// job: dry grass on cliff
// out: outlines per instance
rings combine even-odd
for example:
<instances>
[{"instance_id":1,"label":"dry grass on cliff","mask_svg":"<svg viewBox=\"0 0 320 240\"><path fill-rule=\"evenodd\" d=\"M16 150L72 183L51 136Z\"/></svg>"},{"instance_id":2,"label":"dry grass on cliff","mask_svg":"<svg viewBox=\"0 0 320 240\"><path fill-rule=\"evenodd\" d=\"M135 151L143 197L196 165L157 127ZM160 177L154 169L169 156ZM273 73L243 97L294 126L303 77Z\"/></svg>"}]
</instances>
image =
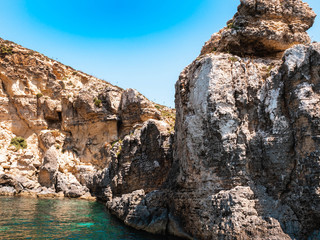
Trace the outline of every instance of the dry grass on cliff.
<instances>
[{"instance_id":1,"label":"dry grass on cliff","mask_svg":"<svg viewBox=\"0 0 320 240\"><path fill-rule=\"evenodd\" d=\"M173 132L174 130L175 123L176 113L175 109L169 108L165 106L158 104L154 104L155 108L159 110L161 114L161 116L170 126L170 132Z\"/></svg>"}]
</instances>

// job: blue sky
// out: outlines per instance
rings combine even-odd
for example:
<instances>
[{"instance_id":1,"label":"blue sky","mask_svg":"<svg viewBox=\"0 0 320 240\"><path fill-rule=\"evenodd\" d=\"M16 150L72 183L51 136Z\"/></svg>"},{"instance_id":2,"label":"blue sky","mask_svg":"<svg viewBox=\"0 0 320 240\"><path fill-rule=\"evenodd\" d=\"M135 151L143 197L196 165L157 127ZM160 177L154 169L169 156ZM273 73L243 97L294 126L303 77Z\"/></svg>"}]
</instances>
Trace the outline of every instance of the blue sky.
<instances>
[{"instance_id":1,"label":"blue sky","mask_svg":"<svg viewBox=\"0 0 320 240\"><path fill-rule=\"evenodd\" d=\"M212 34L222 28L235 13L239 0L139 0L135 1L129 0L2 0L0 11L0 37L14 42L42 53L65 64L124 88L135 88L150 99L158 103L174 107L174 85L181 71L198 56L204 42L208 40ZM309 32L312 40L320 41L320 20L316 18L316 23ZM320 14L320 0L306 0L316 13Z\"/></svg>"}]
</instances>

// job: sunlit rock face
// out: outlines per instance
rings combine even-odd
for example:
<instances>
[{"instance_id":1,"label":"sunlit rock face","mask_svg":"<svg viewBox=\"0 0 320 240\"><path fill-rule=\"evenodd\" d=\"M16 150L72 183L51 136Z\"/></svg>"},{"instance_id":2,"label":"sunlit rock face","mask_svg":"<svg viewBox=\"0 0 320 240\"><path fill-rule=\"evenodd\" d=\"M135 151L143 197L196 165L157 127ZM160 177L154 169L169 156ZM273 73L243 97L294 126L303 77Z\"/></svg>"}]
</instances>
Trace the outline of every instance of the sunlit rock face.
<instances>
[{"instance_id":1,"label":"sunlit rock face","mask_svg":"<svg viewBox=\"0 0 320 240\"><path fill-rule=\"evenodd\" d=\"M320 227L319 196L320 148L318 139L319 123L318 115L320 75L320 43L307 44L311 41L305 31L312 26L315 15L308 5L300 1L258 1L241 1L238 12L225 28L211 38L203 48L200 56L182 72L176 85L176 129L173 165L180 166L176 172L174 184L178 190L171 193L171 214L179 218L187 233L192 237L199 239L296 239L317 238ZM306 44L292 46L299 43Z\"/></svg>"},{"instance_id":2,"label":"sunlit rock face","mask_svg":"<svg viewBox=\"0 0 320 240\"><path fill-rule=\"evenodd\" d=\"M173 194L175 215L182 217L187 230L194 236L201 239L214 239L222 237L229 239L287 239L294 238L301 239L320 227L319 217L320 195L319 196L320 146L318 141L319 121L318 113L320 74L320 44L316 43L309 45L298 45L286 51L282 60L242 58L226 53L209 54L194 62L183 71L176 86L176 106L177 114L174 156L180 168L176 180L180 190Z\"/></svg>"},{"instance_id":3,"label":"sunlit rock face","mask_svg":"<svg viewBox=\"0 0 320 240\"><path fill-rule=\"evenodd\" d=\"M212 36L202 49L201 54L205 54L214 51L222 51L232 53L241 56L249 55L270 56L279 56L287 49L296 44L306 44L310 43L310 38L306 32L313 24L316 15L308 5L300 0L241 0L241 3L235 16L228 22L228 26Z\"/></svg>"},{"instance_id":4,"label":"sunlit rock face","mask_svg":"<svg viewBox=\"0 0 320 240\"><path fill-rule=\"evenodd\" d=\"M169 140L174 120L174 110L156 104L150 101L134 89L125 90L71 68L31 50L26 49L14 43L0 39L0 180L0 186L2 194L20 194L46 196L88 197L97 195L101 195L101 189L93 185L93 179L104 171L115 172L119 179L113 181L115 186L126 186L115 192L119 193L137 189L129 184L138 184L141 179L146 178L143 186L147 192L159 185L164 181L172 160L166 153L171 147ZM145 140L140 140L140 134L145 123L152 119L156 121L153 126ZM162 131L167 138L163 146L157 145L159 139L162 135ZM22 146L12 144L13 139L23 139ZM127 142L128 136L135 136L134 140ZM123 159L122 151L131 156ZM121 168L113 162L123 162ZM148 174L139 170L144 168L148 169ZM134 158L142 159L136 164ZM149 146L142 149L141 143ZM137 172L145 176L135 176ZM135 172L131 174L125 174L125 172ZM138 149L133 149L133 144Z\"/></svg>"},{"instance_id":5,"label":"sunlit rock face","mask_svg":"<svg viewBox=\"0 0 320 240\"><path fill-rule=\"evenodd\" d=\"M174 130L175 111L153 103L133 89L124 90L85 74L12 43L1 40L0 73L0 194L36 195L40 197L59 196L90 198L92 194L105 201L111 212L127 224L135 228L158 234L169 234L189 239L319 239L320 223L320 141L320 43L310 43L306 30L312 26L316 14L303 1L277 0L271 1L255 0L241 1L238 11L227 27L216 34L205 44L199 57L183 70L176 84L176 120Z\"/></svg>"},{"instance_id":6,"label":"sunlit rock face","mask_svg":"<svg viewBox=\"0 0 320 240\"><path fill-rule=\"evenodd\" d=\"M173 144L173 160L167 179L162 185L148 192L133 187L125 193L108 199L108 206L114 214L133 227L156 233L166 233L190 239L296 239L317 238L320 227L319 162L319 146L318 137L319 124L318 113L320 77L320 43L308 44L310 40L305 31L312 25L315 15L307 5L299 1L241 1L238 12L234 18L233 25L243 22L242 28L228 27L219 32L217 42L214 37L204 46L202 54L191 64L184 69L176 84L176 115L175 134ZM113 187L122 191L127 188L120 176L130 177L127 171L113 175ZM291 31L282 32L284 26L288 31L289 21L294 25ZM302 42L306 45L295 45ZM126 163L119 159L120 164Z\"/></svg>"}]
</instances>

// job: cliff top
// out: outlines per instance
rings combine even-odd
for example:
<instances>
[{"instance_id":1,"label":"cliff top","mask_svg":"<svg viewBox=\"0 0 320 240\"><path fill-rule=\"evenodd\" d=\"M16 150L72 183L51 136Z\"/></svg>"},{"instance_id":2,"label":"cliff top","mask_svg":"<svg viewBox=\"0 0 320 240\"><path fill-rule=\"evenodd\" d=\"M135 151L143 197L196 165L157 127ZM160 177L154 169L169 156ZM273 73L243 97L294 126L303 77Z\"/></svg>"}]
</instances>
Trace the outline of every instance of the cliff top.
<instances>
[{"instance_id":1,"label":"cliff top","mask_svg":"<svg viewBox=\"0 0 320 240\"><path fill-rule=\"evenodd\" d=\"M306 44L310 43L310 39L306 31L313 25L316 15L308 5L300 0L240 0L241 3L238 8L238 11L231 20L227 21L227 26L217 33L212 35L211 39L205 43L200 55L218 51L232 53L241 56L247 55L260 56L280 56L287 49L296 44Z\"/></svg>"}]
</instances>

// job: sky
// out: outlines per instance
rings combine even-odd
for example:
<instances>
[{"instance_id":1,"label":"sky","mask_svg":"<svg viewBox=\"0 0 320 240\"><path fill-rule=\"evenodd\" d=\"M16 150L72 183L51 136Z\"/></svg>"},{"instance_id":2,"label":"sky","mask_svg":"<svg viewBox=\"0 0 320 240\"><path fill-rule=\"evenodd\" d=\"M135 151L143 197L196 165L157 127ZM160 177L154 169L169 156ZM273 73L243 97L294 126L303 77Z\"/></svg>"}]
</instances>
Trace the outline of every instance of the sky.
<instances>
[{"instance_id":1,"label":"sky","mask_svg":"<svg viewBox=\"0 0 320 240\"><path fill-rule=\"evenodd\" d=\"M210 36L226 25L227 21L232 18L240 2L240 0L96 0L1 0L0 17L0 37L17 43L25 47L32 49L72 67L123 88L134 88L151 100L167 106L174 107L175 83L178 79L180 72L198 56L205 41L209 40ZM320 41L320 19L317 18L313 27L309 32L313 41ZM316 13L320 15L320 0L306 0Z\"/></svg>"}]
</instances>

